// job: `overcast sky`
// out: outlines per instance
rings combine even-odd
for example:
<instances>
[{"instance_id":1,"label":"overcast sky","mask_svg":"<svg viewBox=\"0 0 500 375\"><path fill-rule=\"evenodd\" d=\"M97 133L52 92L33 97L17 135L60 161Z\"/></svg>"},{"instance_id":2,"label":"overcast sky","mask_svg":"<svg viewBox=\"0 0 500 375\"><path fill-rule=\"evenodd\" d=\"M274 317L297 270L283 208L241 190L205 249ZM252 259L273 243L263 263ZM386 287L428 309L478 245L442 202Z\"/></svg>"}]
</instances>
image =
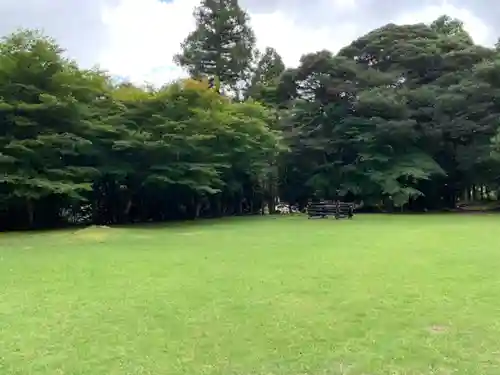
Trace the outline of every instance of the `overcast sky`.
<instances>
[{"instance_id":1,"label":"overcast sky","mask_svg":"<svg viewBox=\"0 0 500 375\"><path fill-rule=\"evenodd\" d=\"M40 28L53 37L66 49L68 54L87 67L97 64L114 74L126 77L136 82L165 83L182 75L181 70L172 64L172 57L179 49L180 43L194 26L192 11L200 0L0 0L0 34L4 35L18 28ZM277 49L289 66L296 65L301 54L324 49L335 51L346 45L355 38L374 28L390 22L403 23L430 22L442 14L447 14L461 19L476 42L483 44L493 44L500 34L500 0L419 0L240 0L241 5L249 12L259 48L271 46Z\"/></svg>"}]
</instances>

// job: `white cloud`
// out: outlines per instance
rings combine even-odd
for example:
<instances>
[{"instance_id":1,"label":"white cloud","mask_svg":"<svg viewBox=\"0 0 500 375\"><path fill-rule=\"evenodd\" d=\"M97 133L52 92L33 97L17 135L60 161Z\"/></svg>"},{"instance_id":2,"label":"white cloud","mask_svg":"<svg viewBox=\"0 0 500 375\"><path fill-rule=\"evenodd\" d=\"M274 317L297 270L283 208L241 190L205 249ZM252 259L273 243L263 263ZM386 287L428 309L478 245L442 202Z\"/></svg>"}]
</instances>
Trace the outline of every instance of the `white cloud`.
<instances>
[{"instance_id":1,"label":"white cloud","mask_svg":"<svg viewBox=\"0 0 500 375\"><path fill-rule=\"evenodd\" d=\"M67 55L78 60L80 64L88 67L97 62L99 51L109 48L108 31L101 21L101 12L106 5L115 4L122 0L0 0L0 35L7 35L19 28L41 29L48 35L56 39L59 44L67 50Z\"/></svg>"},{"instance_id":2,"label":"white cloud","mask_svg":"<svg viewBox=\"0 0 500 375\"><path fill-rule=\"evenodd\" d=\"M338 29L334 30L324 27L318 25L314 28L305 26L300 26L285 14L277 11L270 14L263 14L251 15L251 23L256 35L258 48L263 49L267 46L274 47L282 56L286 65L291 66L297 65L301 56L306 53L318 51L324 49L335 51L346 45L356 37L357 31L355 24L349 23L341 24L337 24ZM340 35L338 32L339 29L343 31Z\"/></svg>"},{"instance_id":3,"label":"white cloud","mask_svg":"<svg viewBox=\"0 0 500 375\"><path fill-rule=\"evenodd\" d=\"M332 2L333 6L340 10L352 10L356 9L357 3L357 1L355 0L329 0Z\"/></svg>"},{"instance_id":4,"label":"white cloud","mask_svg":"<svg viewBox=\"0 0 500 375\"><path fill-rule=\"evenodd\" d=\"M421 22L430 23L442 15L445 14L453 18L457 18L464 22L464 26L471 36L475 43L486 45L491 39L492 30L479 18L466 8L460 8L452 5L444 1L441 5L437 6L435 5L425 7L418 11L401 15L391 22L399 24L409 24Z\"/></svg>"},{"instance_id":5,"label":"white cloud","mask_svg":"<svg viewBox=\"0 0 500 375\"><path fill-rule=\"evenodd\" d=\"M102 16L109 32L109 48L105 50L100 59L101 65L113 73L127 77L136 83L146 81L157 84L161 84L185 75L180 68L175 66L172 61L173 55L178 52L182 41L194 27L192 12L200 0L177 0L167 3L156 0L121 0L116 6L107 8ZM263 49L268 46L275 47L289 67L297 65L302 54L325 49L336 51L366 31L363 27L352 22L335 23L335 27L318 25L298 24L297 20L291 17L283 11L275 11L271 13L250 14L252 26L256 34L258 48ZM477 17L468 10L444 3L438 6L427 6L416 12L399 15L393 22L404 23L431 22L443 14L461 19L476 42L485 44L490 36L490 29ZM355 11L356 0L321 0L321 9L349 13Z\"/></svg>"},{"instance_id":6,"label":"white cloud","mask_svg":"<svg viewBox=\"0 0 500 375\"><path fill-rule=\"evenodd\" d=\"M172 64L172 56L179 51L181 42L194 27L192 12L200 0L175 0L170 3L160 2L156 0L123 0L116 6L106 8L102 18L109 30L110 46L101 56L101 66L115 74L128 77L135 82L147 81L158 84L170 81L183 75L182 70ZM302 54L326 48L336 50L351 41L356 35L354 24L336 25L342 27L343 31L340 38L333 30L322 27L299 27L292 19L282 12L276 12L268 14L250 14L252 26L256 34L258 47L263 49L267 46L275 47L283 57L286 64L292 66L297 64Z\"/></svg>"},{"instance_id":7,"label":"white cloud","mask_svg":"<svg viewBox=\"0 0 500 375\"><path fill-rule=\"evenodd\" d=\"M154 0L0 0L0 13L4 16L0 25L0 34L6 34L18 27L43 28L48 35L55 37L68 52L86 67L98 63L113 74L126 77L137 83L148 82L161 84L183 76L183 71L172 62L173 55L179 51L181 42L194 27L192 12L200 0L174 0L169 2ZM256 12L250 12L251 22L257 37L257 44L260 49L270 46L276 48L288 66L297 65L301 54L326 49L336 51L373 27L389 22L390 14L379 18L367 14L371 8L364 6L360 0L282 0L246 0ZM493 32L476 16L469 10L445 3L441 5L423 7L417 12L408 12L394 17L393 22L400 23L431 22L443 13L461 19L476 42L486 44L493 39ZM384 0L372 0L382 5ZM275 5L262 8L261 4Z\"/></svg>"},{"instance_id":8,"label":"white cloud","mask_svg":"<svg viewBox=\"0 0 500 375\"><path fill-rule=\"evenodd\" d=\"M183 74L182 70L174 65L172 60L175 53L179 51L180 44L185 37L194 27L192 12L199 0L177 0L170 3L161 2L157 0L122 0L118 5L106 8L103 14L103 21L107 26L109 31L110 47L101 54L100 61L101 66L114 74L127 77L134 82L146 81L158 84L177 78Z\"/></svg>"}]
</instances>

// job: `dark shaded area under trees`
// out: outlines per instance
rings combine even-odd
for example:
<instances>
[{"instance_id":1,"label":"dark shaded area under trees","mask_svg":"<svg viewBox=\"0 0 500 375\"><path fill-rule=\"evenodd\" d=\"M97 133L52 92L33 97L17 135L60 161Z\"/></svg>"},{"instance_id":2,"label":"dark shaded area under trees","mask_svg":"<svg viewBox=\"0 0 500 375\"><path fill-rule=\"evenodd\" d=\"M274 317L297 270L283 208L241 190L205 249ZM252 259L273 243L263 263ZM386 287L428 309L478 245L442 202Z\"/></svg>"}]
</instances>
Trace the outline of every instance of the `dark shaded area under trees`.
<instances>
[{"instance_id":1,"label":"dark shaded area under trees","mask_svg":"<svg viewBox=\"0 0 500 375\"><path fill-rule=\"evenodd\" d=\"M196 11L197 29L188 36L175 62L188 69L193 78L172 83L158 89L140 87L129 83L116 84L104 71L82 69L64 57L56 42L36 31L22 30L2 39L0 46L0 229L50 227L75 222L106 224L156 221L262 213L266 205L273 209L276 198L302 206L313 197L363 202L365 209L422 211L455 208L459 203L481 200L497 201L500 188L500 50L475 45L459 21L443 16L430 25L387 25L371 32L334 54L326 50L304 55L298 68L286 69L277 51L271 48L258 54L247 16L235 0L204 0ZM208 88L209 77L216 77L217 89Z\"/></svg>"}]
</instances>

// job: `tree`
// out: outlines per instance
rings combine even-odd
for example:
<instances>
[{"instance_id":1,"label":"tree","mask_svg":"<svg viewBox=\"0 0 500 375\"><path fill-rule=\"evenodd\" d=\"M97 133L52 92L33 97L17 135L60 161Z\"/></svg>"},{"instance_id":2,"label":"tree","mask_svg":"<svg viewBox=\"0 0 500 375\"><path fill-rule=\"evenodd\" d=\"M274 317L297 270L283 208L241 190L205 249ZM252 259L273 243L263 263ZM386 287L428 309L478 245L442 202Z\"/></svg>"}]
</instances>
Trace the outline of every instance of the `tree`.
<instances>
[{"instance_id":1,"label":"tree","mask_svg":"<svg viewBox=\"0 0 500 375\"><path fill-rule=\"evenodd\" d=\"M366 209L413 210L456 208L457 204L476 199L499 199L500 189L500 55L498 49L474 45L459 20L442 17L429 25L385 25L362 36L335 54L325 49L302 56L298 67L285 69L277 52L268 48L256 65L252 86L243 102L220 95L211 85L217 86L216 67L227 85L240 83L248 66L239 49L228 43L211 55L216 40L227 40L227 16L217 23L208 5L223 13L237 6L236 2L205 0L198 13L210 19L191 35L211 36L187 43L198 48L201 65L192 65L195 76L214 75L200 79L181 80L158 89L126 83L118 84L104 72L83 69L65 57L54 40L34 31L20 31L0 41L0 227L5 228L52 226L70 222L105 224L170 220L261 213L266 204L273 208L276 197L303 206L313 197L362 201ZM215 26L224 33L216 35Z\"/></svg>"},{"instance_id":2,"label":"tree","mask_svg":"<svg viewBox=\"0 0 500 375\"><path fill-rule=\"evenodd\" d=\"M485 174L478 175L479 171L485 171L491 164L483 151L487 151L492 132L497 126L485 116L491 97L471 74L471 70L477 65L492 58L493 50L473 45L464 33L461 22L444 17L429 25L386 25L354 41L335 56L326 50L304 56L298 69L293 75L292 94L296 99L292 105L293 115L288 118L285 128L292 150L283 179L286 192L297 191L296 196L309 196L314 193L331 197L336 194L355 196L371 203L382 201L386 207L413 204L426 196L434 199L433 204L427 199L422 205L454 206L462 190L485 181ZM301 188L304 183L308 190Z\"/></svg>"},{"instance_id":3,"label":"tree","mask_svg":"<svg viewBox=\"0 0 500 375\"><path fill-rule=\"evenodd\" d=\"M274 48L267 47L262 55L258 54L258 60L255 68L253 72L248 96L251 96L252 92L257 92L259 88L268 87L275 84L276 81L285 70L285 66L282 58Z\"/></svg>"},{"instance_id":4,"label":"tree","mask_svg":"<svg viewBox=\"0 0 500 375\"><path fill-rule=\"evenodd\" d=\"M85 200L83 193L91 189L91 178L98 172L90 164L86 156L91 150L94 131L93 124L90 120L91 103L98 100L103 81L96 73L78 69L74 63L63 58L60 49L55 42L39 33L32 31L21 31L4 38L0 46L0 152L3 173L0 179L4 197L10 203L10 207L22 207L12 217L12 221L29 226L34 225L36 207L45 201L51 203L40 220L45 221L49 220L49 212L57 211L59 201Z\"/></svg>"},{"instance_id":5,"label":"tree","mask_svg":"<svg viewBox=\"0 0 500 375\"><path fill-rule=\"evenodd\" d=\"M221 83L227 85L232 88L236 88L238 83L247 79L250 69L254 51L255 41L254 33L248 24L249 18L245 11L240 8L237 0L202 0L201 4L195 9L194 15L196 22L196 29L188 35L181 47L183 52L175 56L174 61L189 72L192 77L197 78L204 76L217 77Z\"/></svg>"},{"instance_id":6,"label":"tree","mask_svg":"<svg viewBox=\"0 0 500 375\"><path fill-rule=\"evenodd\" d=\"M0 222L3 227L18 227L53 226L63 221L81 217L82 210L92 208L93 216L84 220L105 224L260 212L266 193L265 177L269 163L274 161L281 146L279 133L269 127L274 120L271 111L257 103L235 103L210 89L206 82L183 80L159 89L139 87L129 84L116 85L105 73L80 69L76 64L63 58L59 47L52 40L36 32L24 31L6 38L0 46L0 162L2 173L0 184Z\"/></svg>"},{"instance_id":7,"label":"tree","mask_svg":"<svg viewBox=\"0 0 500 375\"><path fill-rule=\"evenodd\" d=\"M430 28L439 33L448 37L455 37L459 39L463 42L467 44L472 45L473 41L469 33L465 30L464 25L462 21L458 19L454 19L446 15L442 15L430 24Z\"/></svg>"}]
</instances>

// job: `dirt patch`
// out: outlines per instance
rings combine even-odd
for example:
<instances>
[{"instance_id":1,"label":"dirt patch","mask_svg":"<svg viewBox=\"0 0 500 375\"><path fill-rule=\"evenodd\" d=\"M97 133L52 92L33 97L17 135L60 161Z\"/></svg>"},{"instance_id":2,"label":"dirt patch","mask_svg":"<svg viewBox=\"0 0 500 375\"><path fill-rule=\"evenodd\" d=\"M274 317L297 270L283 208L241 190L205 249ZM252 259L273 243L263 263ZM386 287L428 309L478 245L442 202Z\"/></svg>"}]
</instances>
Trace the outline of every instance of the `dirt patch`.
<instances>
[{"instance_id":1,"label":"dirt patch","mask_svg":"<svg viewBox=\"0 0 500 375\"><path fill-rule=\"evenodd\" d=\"M94 225L74 232L73 237L79 240L82 240L96 242L104 242L110 235L109 231L110 227L106 226L94 226Z\"/></svg>"},{"instance_id":2,"label":"dirt patch","mask_svg":"<svg viewBox=\"0 0 500 375\"><path fill-rule=\"evenodd\" d=\"M430 333L435 334L442 334L446 333L449 329L449 327L442 325L433 325L427 328L427 329Z\"/></svg>"},{"instance_id":3,"label":"dirt patch","mask_svg":"<svg viewBox=\"0 0 500 375\"><path fill-rule=\"evenodd\" d=\"M195 231L191 232L185 232L177 233L180 235L189 236L198 235L204 233L201 231Z\"/></svg>"},{"instance_id":4,"label":"dirt patch","mask_svg":"<svg viewBox=\"0 0 500 375\"><path fill-rule=\"evenodd\" d=\"M93 228L91 229L111 229L111 227L104 225L94 225L92 226L91 226L85 229Z\"/></svg>"}]
</instances>

